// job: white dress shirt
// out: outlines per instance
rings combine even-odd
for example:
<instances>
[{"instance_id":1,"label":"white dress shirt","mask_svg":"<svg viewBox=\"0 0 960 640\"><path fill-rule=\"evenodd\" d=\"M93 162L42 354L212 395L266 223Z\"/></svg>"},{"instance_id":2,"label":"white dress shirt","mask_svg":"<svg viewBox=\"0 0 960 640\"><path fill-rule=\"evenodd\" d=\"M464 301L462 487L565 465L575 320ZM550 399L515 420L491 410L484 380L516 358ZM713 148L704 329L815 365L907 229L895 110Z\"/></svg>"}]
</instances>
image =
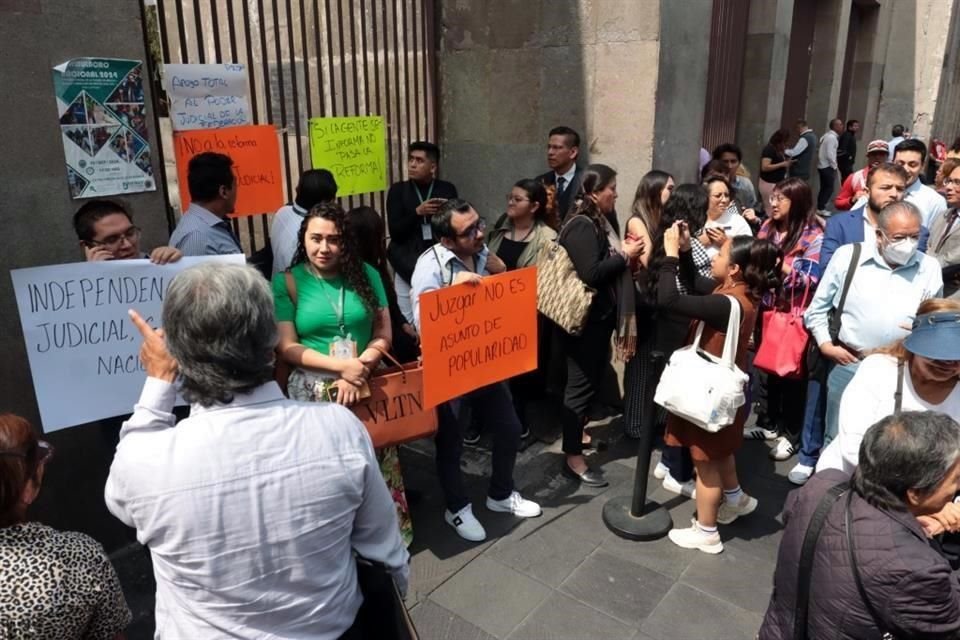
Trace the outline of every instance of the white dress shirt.
<instances>
[{"instance_id":1,"label":"white dress shirt","mask_svg":"<svg viewBox=\"0 0 960 640\"><path fill-rule=\"evenodd\" d=\"M895 357L883 354L874 354L863 360L842 396L839 412L839 433L823 451L818 461L816 470L838 469L851 474L858 463L860 445L867 430L881 419L894 413L898 366ZM956 385L947 397L939 404L931 404L919 397L912 382L909 366L905 366L901 410L906 411L934 411L947 414L955 420L960 420L960 384Z\"/></svg>"},{"instance_id":2,"label":"white dress shirt","mask_svg":"<svg viewBox=\"0 0 960 640\"><path fill-rule=\"evenodd\" d=\"M273 267L272 271L274 275L289 268L297 248L299 231L307 212L296 204L282 206L275 214L271 228L270 237L273 256Z\"/></svg>"},{"instance_id":3,"label":"white dress shirt","mask_svg":"<svg viewBox=\"0 0 960 640\"><path fill-rule=\"evenodd\" d=\"M803 153L806 149L808 145L807 140L802 136L806 133L813 130L806 128L801 134L796 144L791 148L784 151L785 155L789 157L794 157Z\"/></svg>"},{"instance_id":4,"label":"white dress shirt","mask_svg":"<svg viewBox=\"0 0 960 640\"><path fill-rule=\"evenodd\" d=\"M939 296L943 287L940 265L935 259L918 251L906 265L891 268L879 254L876 241L872 239L863 242L857 269L852 280L841 318L839 341L861 352L886 346L904 337L908 331L902 325L910 326L920 302ZM805 324L812 334L818 346L830 341L828 313L837 307L850 263L854 244L840 246L828 264L811 303L804 315Z\"/></svg>"},{"instance_id":5,"label":"white dress shirt","mask_svg":"<svg viewBox=\"0 0 960 640\"><path fill-rule=\"evenodd\" d=\"M832 168L836 171L838 167L837 163L838 135L832 130L828 130L820 139L818 154L818 168L822 169Z\"/></svg>"},{"instance_id":6,"label":"white dress shirt","mask_svg":"<svg viewBox=\"0 0 960 640\"><path fill-rule=\"evenodd\" d=\"M945 198L938 193L932 188L923 184L918 179L904 191L904 200L916 206L919 210L923 218L923 225L929 229L934 218L947 210L947 204Z\"/></svg>"},{"instance_id":7,"label":"white dress shirt","mask_svg":"<svg viewBox=\"0 0 960 640\"><path fill-rule=\"evenodd\" d=\"M394 503L382 477L366 429L350 411L336 404L301 403L285 399L274 381L261 386L225 405L191 406L191 415L174 427L175 386L149 377L133 415L124 423L105 489L106 506L118 519L137 529L137 540L150 548L156 581L156 638L337 639L352 625L361 602L352 551L390 566L401 590L406 591L409 556L400 537Z\"/></svg>"},{"instance_id":8,"label":"white dress shirt","mask_svg":"<svg viewBox=\"0 0 960 640\"><path fill-rule=\"evenodd\" d=\"M888 142L888 162L894 162L895 150L897 145L906 139L902 136L892 137Z\"/></svg>"}]
</instances>

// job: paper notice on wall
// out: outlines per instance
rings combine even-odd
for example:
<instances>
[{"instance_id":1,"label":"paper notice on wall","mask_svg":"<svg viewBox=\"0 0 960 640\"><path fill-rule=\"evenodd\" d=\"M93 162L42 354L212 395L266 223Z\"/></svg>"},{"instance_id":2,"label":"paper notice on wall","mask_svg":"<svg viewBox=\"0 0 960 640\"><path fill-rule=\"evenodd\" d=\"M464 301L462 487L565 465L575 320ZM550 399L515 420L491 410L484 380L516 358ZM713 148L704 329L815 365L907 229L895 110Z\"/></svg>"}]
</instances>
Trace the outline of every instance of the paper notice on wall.
<instances>
[{"instance_id":1,"label":"paper notice on wall","mask_svg":"<svg viewBox=\"0 0 960 640\"><path fill-rule=\"evenodd\" d=\"M147 113L143 90L141 61L103 58L76 58L53 68L58 114L70 194L73 199L152 191L156 189L147 125Z\"/></svg>"},{"instance_id":2,"label":"paper notice on wall","mask_svg":"<svg viewBox=\"0 0 960 640\"><path fill-rule=\"evenodd\" d=\"M220 128L253 124L249 100L248 78L244 64L166 64L164 68L164 87L170 101L169 113L173 129L177 131Z\"/></svg>"},{"instance_id":3,"label":"paper notice on wall","mask_svg":"<svg viewBox=\"0 0 960 640\"><path fill-rule=\"evenodd\" d=\"M377 116L310 118L309 131L312 166L316 169L327 169L333 174L338 186L337 195L341 197L379 191L387 189L386 140L384 118Z\"/></svg>"},{"instance_id":4,"label":"paper notice on wall","mask_svg":"<svg viewBox=\"0 0 960 640\"><path fill-rule=\"evenodd\" d=\"M145 260L100 261L22 269L11 271L33 382L44 431L48 432L132 412L146 377L138 356L142 338L129 319L128 310L134 308L151 326L160 327L162 302L168 285L181 270L205 261L243 264L244 256L238 255L183 258L174 264L159 266Z\"/></svg>"}]
</instances>

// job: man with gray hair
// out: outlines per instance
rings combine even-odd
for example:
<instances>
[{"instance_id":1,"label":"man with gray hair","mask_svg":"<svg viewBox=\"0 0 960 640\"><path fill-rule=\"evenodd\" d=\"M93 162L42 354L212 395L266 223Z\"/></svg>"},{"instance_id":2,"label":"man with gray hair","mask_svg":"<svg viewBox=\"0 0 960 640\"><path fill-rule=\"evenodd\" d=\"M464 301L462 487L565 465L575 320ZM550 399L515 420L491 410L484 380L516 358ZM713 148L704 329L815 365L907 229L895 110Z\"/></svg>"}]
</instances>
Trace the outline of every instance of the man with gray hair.
<instances>
[{"instance_id":1,"label":"man with gray hair","mask_svg":"<svg viewBox=\"0 0 960 640\"><path fill-rule=\"evenodd\" d=\"M368 433L352 412L336 404L301 403L285 399L273 378L273 354L278 338L270 287L258 272L247 266L206 263L182 271L169 286L163 306L163 329L153 329L132 309L129 316L144 338L140 356L148 376L134 414L124 423L105 489L106 505L115 516L137 530L138 541L150 548L157 582L156 619L158 637L197 638L228 636L235 638L296 637L335 639L355 636L364 622L358 614L362 601L353 553L387 565L402 591L406 590L409 557L400 536L394 505L381 474ZM174 428L173 408L178 388L191 405L191 415Z\"/></svg>"},{"instance_id":2,"label":"man with gray hair","mask_svg":"<svg viewBox=\"0 0 960 640\"><path fill-rule=\"evenodd\" d=\"M840 398L866 352L891 344L906 335L921 301L940 295L943 285L939 262L917 250L921 234L922 218L916 206L904 201L897 201L883 207L877 215L875 238L866 238L864 242L841 246L834 255L826 269L812 301L804 315L805 323L821 353L830 365L826 386L826 417L824 446L837 434ZM839 335L830 336L830 314L841 308Z\"/></svg>"}]
</instances>

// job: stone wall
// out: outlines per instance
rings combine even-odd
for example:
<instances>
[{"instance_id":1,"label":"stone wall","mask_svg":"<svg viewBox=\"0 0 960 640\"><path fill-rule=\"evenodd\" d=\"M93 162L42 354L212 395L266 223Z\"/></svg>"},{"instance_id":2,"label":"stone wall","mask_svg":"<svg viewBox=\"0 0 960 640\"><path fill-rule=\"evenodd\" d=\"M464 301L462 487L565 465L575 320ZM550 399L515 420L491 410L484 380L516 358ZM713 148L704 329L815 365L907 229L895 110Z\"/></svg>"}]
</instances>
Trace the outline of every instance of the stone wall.
<instances>
[{"instance_id":1,"label":"stone wall","mask_svg":"<svg viewBox=\"0 0 960 640\"><path fill-rule=\"evenodd\" d=\"M83 257L72 228L71 215L81 202L70 199L64 167L64 158L53 86L52 67L74 57L105 57L146 59L139 2L115 2L111 0L75 0L69 3L32 0L0 0L0 42L5 43L0 78L7 97L0 102L0 122L4 123L4 153L0 155L0 212L5 234L0 260L0 395L0 411L21 414L39 427L40 423L9 273L18 268L82 261ZM46 436L59 451L47 472L40 498L32 510L32 516L55 527L84 531L93 534L110 549L130 541L129 531L107 512L103 500L103 487L112 454L117 425L92 424L59 431ZM164 243L168 236L164 194L159 191L125 197L144 232L142 243L147 247ZM159 144L151 113L148 124L151 145ZM147 104L151 104L150 88L145 84ZM154 171L157 176L160 169L154 152Z\"/></svg>"},{"instance_id":2,"label":"stone wall","mask_svg":"<svg viewBox=\"0 0 960 640\"><path fill-rule=\"evenodd\" d=\"M651 168L655 104L658 74L660 0L444 0L439 3L441 20L439 66L442 162L441 175L455 183L463 196L472 201L487 219L492 221L505 210L505 195L516 180L546 172L545 153L547 133L553 126L568 125L582 133L582 160L609 164L619 170L620 214L622 219L629 210L632 194L641 176Z\"/></svg>"}]
</instances>

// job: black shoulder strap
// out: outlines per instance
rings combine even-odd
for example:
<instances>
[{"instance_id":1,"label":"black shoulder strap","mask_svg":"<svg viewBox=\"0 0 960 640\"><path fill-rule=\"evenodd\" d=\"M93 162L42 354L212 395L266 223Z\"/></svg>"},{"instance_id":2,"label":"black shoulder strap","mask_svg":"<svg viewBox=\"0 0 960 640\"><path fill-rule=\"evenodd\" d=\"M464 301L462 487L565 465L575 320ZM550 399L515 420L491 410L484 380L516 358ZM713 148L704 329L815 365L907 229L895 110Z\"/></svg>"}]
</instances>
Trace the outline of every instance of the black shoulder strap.
<instances>
[{"instance_id":1,"label":"black shoulder strap","mask_svg":"<svg viewBox=\"0 0 960 640\"><path fill-rule=\"evenodd\" d=\"M821 499L816 508L806 530L802 544L797 577L797 591L794 615L794 640L807 640L807 623L812 569L815 549L822 531L823 525L830 511L840 497L848 488L848 483L840 483L830 488Z\"/></svg>"},{"instance_id":2,"label":"black shoulder strap","mask_svg":"<svg viewBox=\"0 0 960 640\"><path fill-rule=\"evenodd\" d=\"M886 634L886 629L878 615L869 598L863 585L857 563L856 558L854 537L852 533L852 515L851 511L852 492L849 493L846 500L844 522L845 533L849 556L850 563L857 588L860 596L870 615L881 634Z\"/></svg>"},{"instance_id":3,"label":"black shoulder strap","mask_svg":"<svg viewBox=\"0 0 960 640\"><path fill-rule=\"evenodd\" d=\"M902 409L903 383L905 364L905 360L899 360L898 364L896 389L894 397L895 400L894 415L901 413Z\"/></svg>"},{"instance_id":4,"label":"black shoulder strap","mask_svg":"<svg viewBox=\"0 0 960 640\"><path fill-rule=\"evenodd\" d=\"M851 258L843 286L839 303L831 320L831 325L829 329L831 336L838 336L842 320L842 314L853 277L858 266L862 245L861 243L855 243L853 247Z\"/></svg>"}]
</instances>

